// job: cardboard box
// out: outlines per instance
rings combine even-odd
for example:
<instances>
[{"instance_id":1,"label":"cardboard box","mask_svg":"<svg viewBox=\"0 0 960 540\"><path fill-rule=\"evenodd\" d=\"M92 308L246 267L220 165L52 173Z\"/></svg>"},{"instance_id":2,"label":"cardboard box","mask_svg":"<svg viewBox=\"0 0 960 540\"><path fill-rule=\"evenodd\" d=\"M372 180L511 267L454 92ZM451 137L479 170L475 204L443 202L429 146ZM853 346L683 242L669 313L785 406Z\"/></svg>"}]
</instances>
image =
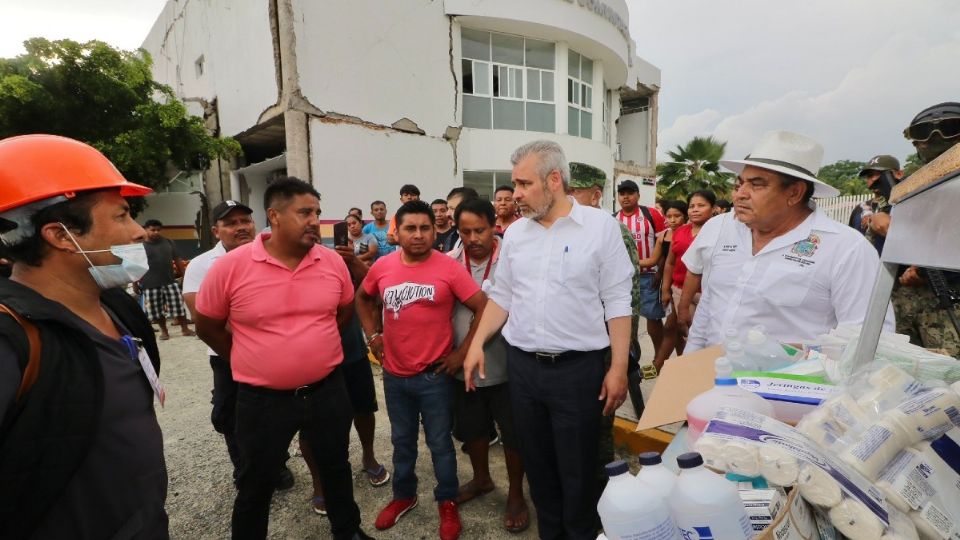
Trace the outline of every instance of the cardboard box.
<instances>
[{"instance_id":1,"label":"cardboard box","mask_svg":"<svg viewBox=\"0 0 960 540\"><path fill-rule=\"evenodd\" d=\"M722 347L717 345L686 355L673 358L666 362L657 379L652 393L646 403L644 412L639 421L636 430L641 431L686 420L686 406L696 396L714 387L715 369L714 365L716 358L722 355Z\"/></svg>"},{"instance_id":2,"label":"cardboard box","mask_svg":"<svg viewBox=\"0 0 960 540\"><path fill-rule=\"evenodd\" d=\"M769 527L762 532L755 536L753 540L822 540L816 522L813 510L808 503L799 496L799 491L795 489L790 492L785 508Z\"/></svg>"}]
</instances>

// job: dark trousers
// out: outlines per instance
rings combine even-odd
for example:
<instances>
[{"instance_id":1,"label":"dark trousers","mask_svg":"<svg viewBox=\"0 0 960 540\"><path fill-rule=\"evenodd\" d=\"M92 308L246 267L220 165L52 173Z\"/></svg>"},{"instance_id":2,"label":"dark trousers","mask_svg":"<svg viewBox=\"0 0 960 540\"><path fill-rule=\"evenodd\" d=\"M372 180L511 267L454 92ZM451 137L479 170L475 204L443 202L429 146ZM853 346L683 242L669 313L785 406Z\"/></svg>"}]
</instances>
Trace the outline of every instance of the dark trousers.
<instances>
[{"instance_id":1,"label":"dark trousers","mask_svg":"<svg viewBox=\"0 0 960 540\"><path fill-rule=\"evenodd\" d=\"M239 460L239 451L235 437L237 383L233 380L231 368L229 362L223 360L218 356L210 356L210 364L213 374L213 380L211 422L215 430L224 436L229 456L234 468L233 479L236 481L240 465Z\"/></svg>"},{"instance_id":2,"label":"dark trousers","mask_svg":"<svg viewBox=\"0 0 960 540\"><path fill-rule=\"evenodd\" d=\"M360 528L360 511L354 500L352 475L348 459L349 437L353 413L341 371L338 367L320 383L318 387L303 395L272 393L268 390L240 383L237 396L236 436L241 458L238 489L232 516L233 539L264 539L267 533L270 503L278 473L283 465L287 448L298 430L311 446L318 469L334 538L348 538Z\"/></svg>"},{"instance_id":3,"label":"dark trousers","mask_svg":"<svg viewBox=\"0 0 960 540\"><path fill-rule=\"evenodd\" d=\"M596 509L598 442L603 402L598 399L605 373L604 350L578 353L552 364L538 362L532 354L510 346L508 350L508 373L515 425L521 454L527 474L532 499L536 507L540 539L593 540L596 536Z\"/></svg>"}]
</instances>

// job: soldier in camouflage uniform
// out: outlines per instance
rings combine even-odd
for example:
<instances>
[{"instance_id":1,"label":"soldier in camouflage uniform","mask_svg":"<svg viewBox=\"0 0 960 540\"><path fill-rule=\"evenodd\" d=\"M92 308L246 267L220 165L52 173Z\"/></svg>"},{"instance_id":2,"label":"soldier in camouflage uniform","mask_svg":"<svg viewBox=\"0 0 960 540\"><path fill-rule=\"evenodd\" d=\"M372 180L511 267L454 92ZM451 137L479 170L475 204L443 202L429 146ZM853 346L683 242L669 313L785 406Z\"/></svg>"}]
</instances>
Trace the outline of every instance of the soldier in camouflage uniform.
<instances>
[{"instance_id":1,"label":"soldier in camouflage uniform","mask_svg":"<svg viewBox=\"0 0 960 540\"><path fill-rule=\"evenodd\" d=\"M897 332L909 335L911 343L930 349L941 350L960 360L960 340L954 322L930 283L930 270L910 266L900 277L892 295L892 301L895 309ZM920 160L925 164L930 162L960 142L960 103L948 102L929 107L918 114L904 132L905 137L911 141L917 150ZM889 214L877 213L871 220L871 229L885 236L890 221ZM955 293L960 290L960 274L953 272L941 272L933 270L940 273L947 289ZM955 318L960 320L960 311L955 303L950 306Z\"/></svg>"},{"instance_id":2,"label":"soldier in camouflage uniform","mask_svg":"<svg viewBox=\"0 0 960 540\"><path fill-rule=\"evenodd\" d=\"M603 190L606 180L606 175L601 169L582 163L570 162L570 193L579 204L599 208ZM639 356L639 345L637 341L640 316L640 284L639 273L635 272L632 280L631 303L632 312L631 323L632 338L631 345L631 360L628 366L628 386L632 402L642 404L642 397L639 392L638 362ZM603 465L614 461L613 423L615 415L602 417L598 466L599 489L597 499L606 485L607 477ZM636 243L630 231L621 223L621 230L627 251L636 271L639 267L639 256ZM608 352L606 360L609 369L610 356ZM641 407L637 414L643 412Z\"/></svg>"}]
</instances>

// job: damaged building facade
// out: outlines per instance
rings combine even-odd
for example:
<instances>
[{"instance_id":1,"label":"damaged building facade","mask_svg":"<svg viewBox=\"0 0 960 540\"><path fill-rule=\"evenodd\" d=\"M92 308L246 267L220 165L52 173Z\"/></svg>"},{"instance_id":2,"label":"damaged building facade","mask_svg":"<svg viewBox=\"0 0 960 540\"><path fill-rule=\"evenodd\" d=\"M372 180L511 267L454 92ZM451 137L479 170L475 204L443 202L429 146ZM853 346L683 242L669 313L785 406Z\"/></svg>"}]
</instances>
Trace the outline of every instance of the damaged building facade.
<instances>
[{"instance_id":1,"label":"damaged building facade","mask_svg":"<svg viewBox=\"0 0 960 540\"><path fill-rule=\"evenodd\" d=\"M510 183L510 153L516 147L537 137L559 141L571 160L586 162L605 170L610 178L652 179L655 164L659 70L637 56L628 30L629 15L625 0L330 0L169 0L142 45L152 56L154 79L171 87L216 134L237 138L244 150L243 158L214 165L204 176L204 190L210 206L227 197L243 200L256 210L257 224L263 227L262 194L271 180L286 173L310 181L322 193L323 219L336 221L355 205L367 212L372 199L384 199L395 210L401 184L416 183L426 200L444 196L453 187L465 185L491 196L495 186ZM606 204L612 203L612 182L608 182ZM652 204L653 186L643 196Z\"/></svg>"}]
</instances>

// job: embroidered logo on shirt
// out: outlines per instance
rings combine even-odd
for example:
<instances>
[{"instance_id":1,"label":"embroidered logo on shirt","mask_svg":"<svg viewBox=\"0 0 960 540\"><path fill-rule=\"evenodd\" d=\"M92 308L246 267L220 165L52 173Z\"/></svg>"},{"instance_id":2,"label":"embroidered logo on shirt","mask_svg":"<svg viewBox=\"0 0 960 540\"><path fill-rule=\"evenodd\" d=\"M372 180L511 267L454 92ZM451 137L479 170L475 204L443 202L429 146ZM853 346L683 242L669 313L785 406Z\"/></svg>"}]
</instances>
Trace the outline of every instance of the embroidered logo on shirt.
<instances>
[{"instance_id":1,"label":"embroidered logo on shirt","mask_svg":"<svg viewBox=\"0 0 960 540\"><path fill-rule=\"evenodd\" d=\"M383 295L383 301L384 307L393 311L394 315L394 319L399 319L399 313L402 308L417 302L424 300L433 302L435 297L435 286L408 282L405 282L385 289Z\"/></svg>"},{"instance_id":2,"label":"embroidered logo on shirt","mask_svg":"<svg viewBox=\"0 0 960 540\"><path fill-rule=\"evenodd\" d=\"M811 233L807 239L795 243L791 250L792 253L802 257L811 257L815 254L820 242L820 238L818 235Z\"/></svg>"}]
</instances>

